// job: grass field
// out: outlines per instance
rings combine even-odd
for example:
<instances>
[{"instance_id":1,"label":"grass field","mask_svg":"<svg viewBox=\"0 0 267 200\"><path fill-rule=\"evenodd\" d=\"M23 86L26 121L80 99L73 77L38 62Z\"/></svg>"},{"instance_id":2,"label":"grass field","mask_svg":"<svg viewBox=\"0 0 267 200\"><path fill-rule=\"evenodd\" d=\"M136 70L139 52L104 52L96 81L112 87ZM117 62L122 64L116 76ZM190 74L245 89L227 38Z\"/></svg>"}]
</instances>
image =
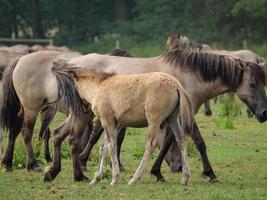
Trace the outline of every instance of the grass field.
<instances>
[{"instance_id":1,"label":"grass field","mask_svg":"<svg viewBox=\"0 0 267 200\"><path fill-rule=\"evenodd\" d=\"M263 124L258 123L255 119L248 119L243 108L242 112L243 114L234 119L234 129L226 129L217 127L221 119L216 113L220 112L219 106L215 106L215 116L209 117L204 117L202 110L197 116L197 120L202 134L205 139L207 145L208 153L211 163L221 183L211 184L201 176L202 166L198 154L195 149L191 147L190 152L190 164L192 172L189 187L185 188L180 185L181 174L171 173L167 165L164 162L163 169L163 173L166 177L167 182L163 183L156 183L154 177L149 175L148 170L142 180L136 186L128 186L127 183L137 167L141 159L144 149L146 136L144 129L128 129L126 137L122 149L122 161L126 167L127 171L120 176L118 185L114 187L109 185L111 179L108 167L106 168L104 179L97 186L91 186L87 183L78 183L73 181L71 162L69 158L68 144L64 142L63 149L63 155L62 170L56 179L51 183L43 183L43 174L28 172L24 169L17 169L23 167L25 156L23 144L20 135L17 143L15 159L15 168L12 173L0 172L0 200L11 199L34 199L38 200L51 199L107 199L111 200L116 199L192 199L267 199L267 134L266 136L267 123ZM89 165L89 171L85 174L92 179L97 164L98 154L97 156L98 148L95 148ZM53 127L59 124L64 116L58 116L54 122ZM35 132L40 128L38 123ZM149 168L153 165L151 160ZM157 151L153 157L155 159Z\"/></svg>"}]
</instances>

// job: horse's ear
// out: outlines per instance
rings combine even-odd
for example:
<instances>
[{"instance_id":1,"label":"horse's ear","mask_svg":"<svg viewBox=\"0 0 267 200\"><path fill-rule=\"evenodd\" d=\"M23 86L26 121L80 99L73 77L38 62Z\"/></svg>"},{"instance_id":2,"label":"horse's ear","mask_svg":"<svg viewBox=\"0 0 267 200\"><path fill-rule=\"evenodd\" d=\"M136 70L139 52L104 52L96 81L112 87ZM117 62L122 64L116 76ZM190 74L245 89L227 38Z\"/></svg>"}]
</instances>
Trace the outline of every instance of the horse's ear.
<instances>
[{"instance_id":1,"label":"horse's ear","mask_svg":"<svg viewBox=\"0 0 267 200\"><path fill-rule=\"evenodd\" d=\"M181 36L181 34L179 32L177 35L177 38L180 38Z\"/></svg>"}]
</instances>

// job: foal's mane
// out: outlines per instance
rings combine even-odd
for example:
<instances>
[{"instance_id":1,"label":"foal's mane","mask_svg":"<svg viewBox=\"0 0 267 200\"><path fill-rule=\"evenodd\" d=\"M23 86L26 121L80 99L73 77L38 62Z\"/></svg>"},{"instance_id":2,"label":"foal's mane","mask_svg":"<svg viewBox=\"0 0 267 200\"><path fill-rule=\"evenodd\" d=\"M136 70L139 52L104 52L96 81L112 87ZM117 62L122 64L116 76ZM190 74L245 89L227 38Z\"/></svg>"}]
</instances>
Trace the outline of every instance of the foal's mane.
<instances>
[{"instance_id":1,"label":"foal's mane","mask_svg":"<svg viewBox=\"0 0 267 200\"><path fill-rule=\"evenodd\" d=\"M216 54L209 52L205 52L194 50L189 50L177 49L166 53L162 55L164 62L176 67L179 67L184 70L189 70L196 73L200 74L204 81L214 81L219 77L224 84L233 90L239 87L243 79L244 68L249 67L251 70L251 75L253 80L257 85L261 81L265 86L265 74L261 67L257 64L243 61L237 58L232 57L223 55Z\"/></svg>"}]
</instances>

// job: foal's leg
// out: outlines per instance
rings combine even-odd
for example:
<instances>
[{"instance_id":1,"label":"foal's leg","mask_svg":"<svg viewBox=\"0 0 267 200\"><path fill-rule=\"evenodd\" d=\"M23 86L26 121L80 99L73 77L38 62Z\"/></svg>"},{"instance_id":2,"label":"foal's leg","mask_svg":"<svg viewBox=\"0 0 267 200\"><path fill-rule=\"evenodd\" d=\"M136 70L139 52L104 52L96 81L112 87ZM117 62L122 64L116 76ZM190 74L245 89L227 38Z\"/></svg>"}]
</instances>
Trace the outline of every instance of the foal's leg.
<instances>
[{"instance_id":1,"label":"foal's leg","mask_svg":"<svg viewBox=\"0 0 267 200\"><path fill-rule=\"evenodd\" d=\"M79 155L82 168L86 170L86 163L89 158L89 156L93 147L97 142L102 134L104 130L101 124L100 120L97 120L90 135L89 141L88 142L82 153Z\"/></svg>"},{"instance_id":2,"label":"foal's leg","mask_svg":"<svg viewBox=\"0 0 267 200\"><path fill-rule=\"evenodd\" d=\"M182 182L181 180L182 185L187 185L188 183L189 178L191 175L188 158L187 152L186 141L186 137L184 129L183 131L178 121L179 120L173 119L169 124L170 127L173 133L177 144L180 150L181 154L183 170L182 171L183 175Z\"/></svg>"},{"instance_id":3,"label":"foal's leg","mask_svg":"<svg viewBox=\"0 0 267 200\"><path fill-rule=\"evenodd\" d=\"M146 147L142 160L137 169L133 177L128 183L130 185L132 185L136 183L142 176L148 164L148 162L157 144L157 137L159 133L160 135L160 127L157 126L159 123L156 125L149 125L148 128L148 139Z\"/></svg>"},{"instance_id":4,"label":"foal's leg","mask_svg":"<svg viewBox=\"0 0 267 200\"><path fill-rule=\"evenodd\" d=\"M26 168L27 170L40 171L42 170L40 166L38 164L35 158L34 159L34 154L32 146L32 140L33 130L36 120L38 113L37 111L32 110L28 109L24 109L24 121L22 129L22 134L24 141L25 146L28 157L27 163L26 164Z\"/></svg>"},{"instance_id":5,"label":"foal's leg","mask_svg":"<svg viewBox=\"0 0 267 200\"><path fill-rule=\"evenodd\" d=\"M61 170L61 145L65 138L69 135L70 129L70 115L60 126L53 131L54 141L53 139L54 147L54 153L52 166L46 168L44 177L44 181L52 181L57 175Z\"/></svg>"},{"instance_id":6,"label":"foal's leg","mask_svg":"<svg viewBox=\"0 0 267 200\"><path fill-rule=\"evenodd\" d=\"M97 170L95 173L95 175L93 179L90 184L93 185L100 181L102 179L102 175L104 170L104 161L108 147L108 140L106 134L104 140L104 141L99 150L99 162Z\"/></svg>"},{"instance_id":7,"label":"foal's leg","mask_svg":"<svg viewBox=\"0 0 267 200\"><path fill-rule=\"evenodd\" d=\"M212 114L211 108L210 105L209 100L205 101L204 103L205 115L207 116L211 116Z\"/></svg>"}]
</instances>

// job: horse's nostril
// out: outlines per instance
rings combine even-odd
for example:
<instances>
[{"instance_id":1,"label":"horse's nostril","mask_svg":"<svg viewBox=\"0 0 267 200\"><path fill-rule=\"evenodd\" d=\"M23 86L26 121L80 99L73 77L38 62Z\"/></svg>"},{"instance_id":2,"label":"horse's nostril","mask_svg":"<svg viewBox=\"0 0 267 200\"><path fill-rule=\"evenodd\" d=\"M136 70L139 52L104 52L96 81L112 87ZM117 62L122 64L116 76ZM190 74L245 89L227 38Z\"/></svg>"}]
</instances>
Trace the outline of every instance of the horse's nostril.
<instances>
[{"instance_id":1,"label":"horse's nostril","mask_svg":"<svg viewBox=\"0 0 267 200\"><path fill-rule=\"evenodd\" d=\"M262 115L265 116L267 116L267 110L265 111L263 111Z\"/></svg>"}]
</instances>

